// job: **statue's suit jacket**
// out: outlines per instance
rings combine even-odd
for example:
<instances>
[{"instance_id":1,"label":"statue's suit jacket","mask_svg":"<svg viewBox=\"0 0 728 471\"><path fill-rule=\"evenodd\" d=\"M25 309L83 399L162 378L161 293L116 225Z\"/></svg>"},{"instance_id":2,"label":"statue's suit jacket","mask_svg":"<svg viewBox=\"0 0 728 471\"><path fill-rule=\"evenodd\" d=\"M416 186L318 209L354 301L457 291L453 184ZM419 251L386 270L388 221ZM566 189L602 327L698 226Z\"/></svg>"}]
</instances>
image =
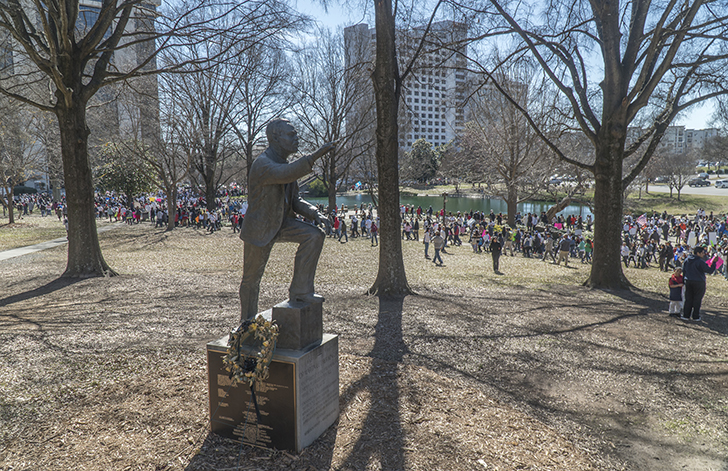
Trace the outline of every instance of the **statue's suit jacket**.
<instances>
[{"instance_id":1,"label":"statue's suit jacket","mask_svg":"<svg viewBox=\"0 0 728 471\"><path fill-rule=\"evenodd\" d=\"M300 197L297 180L311 172L313 161L308 155L290 163L283 162L269 147L252 163L249 180L248 208L244 218L239 237L244 241L260 247L266 246L273 240L283 224L285 218L294 217L296 212L313 221L319 213L315 207Z\"/></svg>"}]
</instances>

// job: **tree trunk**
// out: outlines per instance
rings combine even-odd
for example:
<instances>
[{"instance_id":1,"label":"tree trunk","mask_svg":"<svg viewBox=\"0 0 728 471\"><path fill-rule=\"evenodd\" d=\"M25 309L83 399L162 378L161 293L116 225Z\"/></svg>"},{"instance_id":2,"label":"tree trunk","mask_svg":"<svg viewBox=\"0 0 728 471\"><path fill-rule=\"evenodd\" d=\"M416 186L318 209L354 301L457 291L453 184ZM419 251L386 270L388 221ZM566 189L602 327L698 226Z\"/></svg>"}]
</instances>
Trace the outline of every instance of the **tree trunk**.
<instances>
[{"instance_id":1,"label":"tree trunk","mask_svg":"<svg viewBox=\"0 0 728 471\"><path fill-rule=\"evenodd\" d=\"M14 189L11 184L9 190L7 194L7 199L8 219L9 217L8 224L15 224L15 217L14 208L15 210L14 201Z\"/></svg>"},{"instance_id":2,"label":"tree trunk","mask_svg":"<svg viewBox=\"0 0 728 471\"><path fill-rule=\"evenodd\" d=\"M68 216L68 259L64 277L81 277L112 276L117 274L106 264L101 251L96 226L96 216L93 205L94 197L94 190L88 152L88 137L90 133L86 121L86 104L76 103L69 109L58 106L56 113L59 124Z\"/></svg>"},{"instance_id":3,"label":"tree trunk","mask_svg":"<svg viewBox=\"0 0 728 471\"><path fill-rule=\"evenodd\" d=\"M167 231L171 231L175 229L176 200L177 202L177 187L175 183L171 188L168 188L166 192L167 200L167 210L168 214Z\"/></svg>"},{"instance_id":4,"label":"tree trunk","mask_svg":"<svg viewBox=\"0 0 728 471\"><path fill-rule=\"evenodd\" d=\"M618 148L618 142L612 145L596 149L595 176L594 212L594 245L593 261L590 276L583 285L596 288L609 289L627 289L631 286L623 274L620 254L623 213L623 204L622 167L621 152Z\"/></svg>"},{"instance_id":5,"label":"tree trunk","mask_svg":"<svg viewBox=\"0 0 728 471\"><path fill-rule=\"evenodd\" d=\"M510 227L516 228L515 217L517 210L518 194L517 189L513 186L509 186L508 188L506 201L507 205L507 222Z\"/></svg>"},{"instance_id":6,"label":"tree trunk","mask_svg":"<svg viewBox=\"0 0 728 471\"><path fill-rule=\"evenodd\" d=\"M398 145L398 103L395 37L395 19L392 13L392 0L376 0L375 5L376 43L376 61L372 77L375 94L377 117L376 138L377 142L376 155L378 173L380 232L379 266L377 278L368 293L386 296L399 296L412 293L407 282L403 259L400 232Z\"/></svg>"},{"instance_id":7,"label":"tree trunk","mask_svg":"<svg viewBox=\"0 0 728 471\"><path fill-rule=\"evenodd\" d=\"M246 188L249 184L249 178L252 165L254 160L253 157L253 144L252 139L248 139L245 145L246 170Z\"/></svg>"},{"instance_id":8,"label":"tree trunk","mask_svg":"<svg viewBox=\"0 0 728 471\"><path fill-rule=\"evenodd\" d=\"M557 213L565 209L571 202L571 197L567 195L562 200L547 210L546 216L549 223L555 217Z\"/></svg>"},{"instance_id":9,"label":"tree trunk","mask_svg":"<svg viewBox=\"0 0 728 471\"><path fill-rule=\"evenodd\" d=\"M207 162L204 175L205 189L206 206L207 210L211 212L216 209L215 198L216 200L215 172L214 162L212 158L206 156Z\"/></svg>"},{"instance_id":10,"label":"tree trunk","mask_svg":"<svg viewBox=\"0 0 728 471\"><path fill-rule=\"evenodd\" d=\"M329 154L329 155L325 157L329 166L327 174L328 178L327 186L328 194L328 208L329 212L333 212L336 205L336 192L337 188L336 181L337 181L336 174L336 167L335 165L336 161L335 154L335 150Z\"/></svg>"}]
</instances>

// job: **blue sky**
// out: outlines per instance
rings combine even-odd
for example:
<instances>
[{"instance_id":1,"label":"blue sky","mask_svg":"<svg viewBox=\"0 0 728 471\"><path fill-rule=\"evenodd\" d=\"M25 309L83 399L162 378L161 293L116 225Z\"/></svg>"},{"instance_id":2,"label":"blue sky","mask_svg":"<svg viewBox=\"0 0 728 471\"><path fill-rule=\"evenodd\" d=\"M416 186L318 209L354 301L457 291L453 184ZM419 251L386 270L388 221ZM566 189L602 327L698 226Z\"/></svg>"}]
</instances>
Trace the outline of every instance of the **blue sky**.
<instances>
[{"instance_id":1,"label":"blue sky","mask_svg":"<svg viewBox=\"0 0 728 471\"><path fill-rule=\"evenodd\" d=\"M293 6L300 12L309 15L333 30L339 26L343 27L364 22L368 22L363 11L364 6L369 6L371 0L352 0L353 5L348 7L341 2L328 0L330 1L326 12L320 2L315 0L294 0Z\"/></svg>"},{"instance_id":2,"label":"blue sky","mask_svg":"<svg viewBox=\"0 0 728 471\"><path fill-rule=\"evenodd\" d=\"M371 0L351 0L348 6L341 2L329 0L329 5L326 12L318 0L295 0L294 6L297 10L314 18L321 23L334 31L339 25L343 27L363 22L374 23L366 15L371 12ZM673 124L678 125L683 125L690 129L703 129L708 127L714 107L710 104L699 107L694 107L692 111L677 119ZM368 8L370 12L364 12L364 6Z\"/></svg>"}]
</instances>

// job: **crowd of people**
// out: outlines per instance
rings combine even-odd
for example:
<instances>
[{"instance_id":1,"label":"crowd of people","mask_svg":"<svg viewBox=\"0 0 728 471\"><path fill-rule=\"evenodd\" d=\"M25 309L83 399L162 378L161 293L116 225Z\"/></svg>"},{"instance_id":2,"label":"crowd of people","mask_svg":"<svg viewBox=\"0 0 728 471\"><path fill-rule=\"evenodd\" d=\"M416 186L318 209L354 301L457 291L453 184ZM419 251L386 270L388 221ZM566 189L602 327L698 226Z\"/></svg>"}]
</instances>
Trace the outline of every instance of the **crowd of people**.
<instances>
[{"instance_id":1,"label":"crowd of people","mask_svg":"<svg viewBox=\"0 0 728 471\"><path fill-rule=\"evenodd\" d=\"M585 231L591 231L593 222L590 214L584 219L580 216L556 216L549 222L545 212L538 214L515 215L516 227L512 228L505 223L507 218L503 214L485 213L477 211L450 213L445 214L445 210L435 211L430 207L424 211L421 207L401 205L402 240L419 242L421 233L425 259L430 259L429 248L431 243L436 251L433 263L442 264L440 253L447 250L447 246L460 246L467 242L475 253L505 254L512 256L519 253L528 258L538 258L545 261L550 259L559 265L562 261L567 265L570 258L578 257L583 263L590 263L593 250L592 240L584 235ZM352 211L345 207L331 211L330 221L334 229L330 236L342 239L361 237L372 238L375 245L378 220L373 217L371 206L362 205ZM350 234L347 234L347 215L349 219ZM561 252L566 252L568 257L561 256L557 259Z\"/></svg>"},{"instance_id":2,"label":"crowd of people","mask_svg":"<svg viewBox=\"0 0 728 471\"><path fill-rule=\"evenodd\" d=\"M549 219L545 212L515 215L515 228L507 225L507 215L476 211L452 213L419 206L401 205L401 236L404 241L423 242L424 258L440 266L444 264L442 256L452 246L470 245L474 254L488 253L492 256L494 272L500 273L500 256L520 256L560 265L578 260L583 264L590 264L595 247L590 236L593 224L592 216L558 215ZM722 274L728 280L728 223L725 215L719 216L700 210L694 215L669 215L665 212L637 217L627 216L623 220L621 255L625 268L649 269L653 267L666 272L673 271L669 284L672 314L684 314L691 319L699 319L701 282L704 289L706 273ZM204 197L189 189L180 189L173 216L175 226L196 228L214 232L228 225L234 233L239 231L247 209L247 203L228 191L219 191L210 211ZM136 225L146 220L157 227L165 227L169 222L168 206L163 194L141 195L133 199L111 192L97 193L94 201L97 217ZM331 211L319 206L321 212L328 212L332 229L329 235L343 244L358 238L368 239L373 247L378 245L379 218L371 204L362 204L356 208L338 207ZM54 202L49 195L34 195L19 195L16 199L16 209L19 219L38 210L43 217L53 216L68 225L65 202Z\"/></svg>"},{"instance_id":3,"label":"crowd of people","mask_svg":"<svg viewBox=\"0 0 728 471\"><path fill-rule=\"evenodd\" d=\"M548 217L544 211L540 214L515 214L516 226L512 227L505 223L507 217L502 214L476 212L445 214L444 209L438 211L403 205L401 209L402 240L419 242L421 232L425 258L438 266L443 266L442 253L447 253L448 246L470 245L474 253L491 253L494 272L500 274L500 259L502 255L526 257L568 266L570 260L578 259L582 264L590 264L595 247L590 236L593 224L591 214L584 218L575 215ZM643 215L637 218L626 216L623 222L621 255L626 268L633 266L640 269L658 268L662 271L675 270L669 282L671 304L669 312L686 320L700 321L700 308L706 285L705 274L722 274L728 281L728 222L725 215L718 217L701 209L694 216L661 214ZM358 237L377 238L370 228L379 224L373 217L371 207L362 206L351 213L344 208L333 211L330 217L334 229L331 235L339 240ZM350 220L351 234L347 237L347 213ZM430 244L435 253L430 257Z\"/></svg>"}]
</instances>

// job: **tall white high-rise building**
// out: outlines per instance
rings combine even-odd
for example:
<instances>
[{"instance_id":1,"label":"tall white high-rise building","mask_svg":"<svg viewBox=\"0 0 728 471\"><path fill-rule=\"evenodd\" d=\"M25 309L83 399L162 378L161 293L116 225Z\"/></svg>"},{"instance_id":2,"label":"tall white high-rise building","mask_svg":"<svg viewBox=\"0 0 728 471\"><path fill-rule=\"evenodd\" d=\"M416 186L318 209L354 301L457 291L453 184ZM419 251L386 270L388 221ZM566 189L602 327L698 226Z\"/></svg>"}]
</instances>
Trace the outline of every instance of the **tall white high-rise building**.
<instances>
[{"instance_id":1,"label":"tall white high-rise building","mask_svg":"<svg viewBox=\"0 0 728 471\"><path fill-rule=\"evenodd\" d=\"M466 90L467 76L464 41L467 31L464 24L452 21L442 21L432 25L419 56L403 84L399 117L399 142L402 150L409 150L416 139L424 139L436 146L445 144L453 140L464 127L466 111ZM345 38L347 67L363 62L374 62L376 32L365 23L345 28ZM407 31L399 31L397 37L400 72L409 64L422 39L426 28L415 28ZM366 86L371 87L371 80L365 80ZM355 112L362 110L363 106L354 108Z\"/></svg>"}]
</instances>

